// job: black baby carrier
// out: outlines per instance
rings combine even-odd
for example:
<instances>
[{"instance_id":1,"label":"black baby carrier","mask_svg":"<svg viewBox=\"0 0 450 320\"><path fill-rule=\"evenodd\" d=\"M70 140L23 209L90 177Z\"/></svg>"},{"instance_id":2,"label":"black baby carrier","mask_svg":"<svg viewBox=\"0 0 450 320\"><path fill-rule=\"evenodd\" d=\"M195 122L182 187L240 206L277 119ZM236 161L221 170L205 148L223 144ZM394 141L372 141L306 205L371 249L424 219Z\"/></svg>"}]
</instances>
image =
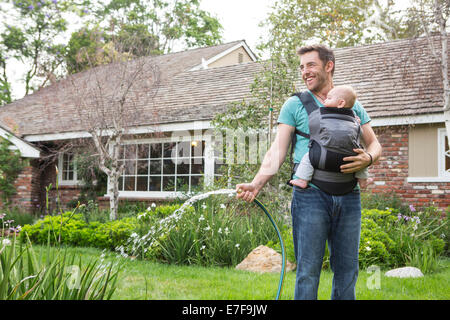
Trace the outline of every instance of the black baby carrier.
<instances>
[{"instance_id":1,"label":"black baby carrier","mask_svg":"<svg viewBox=\"0 0 450 320\"><path fill-rule=\"evenodd\" d=\"M297 135L309 139L309 158L311 163L314 168L314 173L311 182L313 184L325 192L332 195L343 195L352 191L355 187L357 183L354 173L349 173L345 174L340 171L340 166L349 162L343 161L344 157L357 155L352 149L360 148L360 126L352 109L323 107L319 107L312 96L308 91L293 94L300 99L308 114L310 135L297 129L293 135L291 147L291 158L295 146ZM298 163L293 166L292 178L297 168Z\"/></svg>"}]
</instances>

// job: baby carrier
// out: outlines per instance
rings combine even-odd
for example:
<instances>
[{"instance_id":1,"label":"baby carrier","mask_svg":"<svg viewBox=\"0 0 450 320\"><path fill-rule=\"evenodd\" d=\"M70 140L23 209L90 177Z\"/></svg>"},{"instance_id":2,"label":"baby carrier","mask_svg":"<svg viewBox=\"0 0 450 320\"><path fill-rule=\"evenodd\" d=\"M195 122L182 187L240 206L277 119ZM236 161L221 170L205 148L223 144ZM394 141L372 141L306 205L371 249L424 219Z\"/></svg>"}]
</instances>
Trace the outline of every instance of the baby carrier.
<instances>
[{"instance_id":1,"label":"baby carrier","mask_svg":"<svg viewBox=\"0 0 450 320\"><path fill-rule=\"evenodd\" d=\"M309 139L309 158L311 163L314 168L314 173L311 182L313 184L325 192L332 195L343 195L352 191L355 187L357 183L354 173L345 174L340 171L340 166L349 162L343 161L344 157L357 155L352 149L360 148L360 126L352 109L323 107L318 106L309 92L305 91L294 94L300 99L308 114L310 135L297 129L293 135L291 147L291 158L296 142L296 134ZM297 168L298 164L294 164L292 176Z\"/></svg>"}]
</instances>

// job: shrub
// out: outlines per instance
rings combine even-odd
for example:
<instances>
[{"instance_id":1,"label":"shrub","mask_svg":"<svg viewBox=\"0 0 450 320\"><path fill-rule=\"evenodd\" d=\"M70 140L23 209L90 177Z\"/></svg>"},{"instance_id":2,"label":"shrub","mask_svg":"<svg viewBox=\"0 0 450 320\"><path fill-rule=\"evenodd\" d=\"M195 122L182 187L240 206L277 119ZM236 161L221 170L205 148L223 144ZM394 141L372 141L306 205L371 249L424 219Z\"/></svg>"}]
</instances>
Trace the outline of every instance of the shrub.
<instances>
[{"instance_id":1,"label":"shrub","mask_svg":"<svg viewBox=\"0 0 450 320\"><path fill-rule=\"evenodd\" d=\"M297 263L296 262L293 239L292 228L285 226L279 226L281 234L284 244L285 249L286 257L287 260L293 263ZM281 246L279 241L277 237L277 242L271 241L270 241L266 244L267 246L272 248L281 254Z\"/></svg>"},{"instance_id":2,"label":"shrub","mask_svg":"<svg viewBox=\"0 0 450 320\"><path fill-rule=\"evenodd\" d=\"M445 240L448 236L448 215L442 215L438 208L432 207L427 208L422 211L418 211L411 205L410 213L406 215L398 214L391 230L390 235L395 244L390 253L391 253L395 260L395 265L411 265L419 268L425 272L430 272L435 270L437 266L436 259L444 253L446 244Z\"/></svg>"},{"instance_id":3,"label":"shrub","mask_svg":"<svg viewBox=\"0 0 450 320\"><path fill-rule=\"evenodd\" d=\"M359 259L360 267L364 269L371 265L388 265L391 263L390 258L389 251L395 244L389 236L387 227L392 219L391 212L374 209L369 210L365 209L362 210L361 225L361 232L359 254Z\"/></svg>"},{"instance_id":4,"label":"shrub","mask_svg":"<svg viewBox=\"0 0 450 320\"><path fill-rule=\"evenodd\" d=\"M74 246L90 246L105 249L112 249L125 243L136 228L138 223L136 218L125 218L121 220L110 221L103 223L96 221L89 223L85 221L82 214L74 214L71 212L66 212L61 215L53 216L47 216L43 219L39 220L33 225L25 225L20 232L21 240L28 236L32 243L46 244L49 240L49 244L64 244Z\"/></svg>"},{"instance_id":5,"label":"shrub","mask_svg":"<svg viewBox=\"0 0 450 320\"><path fill-rule=\"evenodd\" d=\"M194 207L189 207L183 212L177 211L162 219L145 234L134 234L126 246L119 249L124 252L144 258L150 258L169 263L224 266L234 266L243 260L249 252L259 245L264 244L271 240L275 241L277 236L270 223L261 212L252 213L248 205L229 201L217 198L195 203ZM239 215L235 212L244 212Z\"/></svg>"}]
</instances>

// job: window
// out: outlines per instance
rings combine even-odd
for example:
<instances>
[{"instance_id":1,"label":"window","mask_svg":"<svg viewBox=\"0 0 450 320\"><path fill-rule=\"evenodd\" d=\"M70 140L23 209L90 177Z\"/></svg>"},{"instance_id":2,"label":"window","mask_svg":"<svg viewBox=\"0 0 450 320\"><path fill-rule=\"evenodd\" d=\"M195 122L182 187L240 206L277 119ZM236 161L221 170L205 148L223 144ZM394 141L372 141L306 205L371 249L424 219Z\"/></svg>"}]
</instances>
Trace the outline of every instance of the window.
<instances>
[{"instance_id":1,"label":"window","mask_svg":"<svg viewBox=\"0 0 450 320\"><path fill-rule=\"evenodd\" d=\"M202 186L205 173L205 141L192 139L188 141L129 144L123 145L120 151L121 155L121 160L125 167L123 175L119 178L119 191L133 191L172 192L190 192Z\"/></svg>"},{"instance_id":2,"label":"window","mask_svg":"<svg viewBox=\"0 0 450 320\"><path fill-rule=\"evenodd\" d=\"M447 135L446 128L439 128L438 131L438 173L440 177L450 177L450 153L448 137Z\"/></svg>"},{"instance_id":3,"label":"window","mask_svg":"<svg viewBox=\"0 0 450 320\"><path fill-rule=\"evenodd\" d=\"M74 160L76 156L72 153L64 153L59 156L58 167L58 178L60 184L65 185L78 184L76 163Z\"/></svg>"}]
</instances>

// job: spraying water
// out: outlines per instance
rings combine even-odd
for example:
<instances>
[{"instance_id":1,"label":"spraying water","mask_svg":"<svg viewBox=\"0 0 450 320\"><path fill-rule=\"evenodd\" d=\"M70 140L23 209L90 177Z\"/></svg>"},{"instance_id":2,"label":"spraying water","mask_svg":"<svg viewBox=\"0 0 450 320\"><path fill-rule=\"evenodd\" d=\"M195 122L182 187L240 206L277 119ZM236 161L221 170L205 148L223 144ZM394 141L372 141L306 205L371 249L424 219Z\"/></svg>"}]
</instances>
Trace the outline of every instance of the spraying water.
<instances>
[{"instance_id":1,"label":"spraying water","mask_svg":"<svg viewBox=\"0 0 450 320\"><path fill-rule=\"evenodd\" d=\"M131 235L127 243L127 251L133 255L135 255L140 249L145 253L157 242L156 235L161 235L161 232L165 233L170 231L182 217L186 210L191 207L194 203L207 198L213 195L227 195L230 197L237 192L233 189L220 189L196 195L185 201L181 207L176 210L169 216L160 220L157 226L152 226L147 234L141 237L135 233ZM122 246L115 248L125 257L125 248Z\"/></svg>"}]
</instances>

